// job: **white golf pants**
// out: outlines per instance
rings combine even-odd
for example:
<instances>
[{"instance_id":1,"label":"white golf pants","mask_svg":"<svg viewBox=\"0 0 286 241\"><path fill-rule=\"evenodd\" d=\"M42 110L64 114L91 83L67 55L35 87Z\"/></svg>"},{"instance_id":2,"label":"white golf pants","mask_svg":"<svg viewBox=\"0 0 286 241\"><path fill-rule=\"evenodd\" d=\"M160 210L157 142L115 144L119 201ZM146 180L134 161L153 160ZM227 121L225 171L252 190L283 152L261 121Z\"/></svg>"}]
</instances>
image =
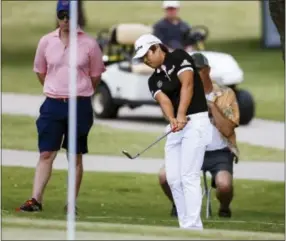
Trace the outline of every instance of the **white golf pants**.
<instances>
[{"instance_id":1,"label":"white golf pants","mask_svg":"<svg viewBox=\"0 0 286 241\"><path fill-rule=\"evenodd\" d=\"M165 161L166 177L172 193L177 210L179 224L180 228L202 230L203 226L201 218L202 193L200 176L206 148L206 146L211 142L212 134L211 124L207 112L202 112L188 116L191 118L182 131L169 134L165 146ZM170 129L170 125L166 128Z\"/></svg>"}]
</instances>

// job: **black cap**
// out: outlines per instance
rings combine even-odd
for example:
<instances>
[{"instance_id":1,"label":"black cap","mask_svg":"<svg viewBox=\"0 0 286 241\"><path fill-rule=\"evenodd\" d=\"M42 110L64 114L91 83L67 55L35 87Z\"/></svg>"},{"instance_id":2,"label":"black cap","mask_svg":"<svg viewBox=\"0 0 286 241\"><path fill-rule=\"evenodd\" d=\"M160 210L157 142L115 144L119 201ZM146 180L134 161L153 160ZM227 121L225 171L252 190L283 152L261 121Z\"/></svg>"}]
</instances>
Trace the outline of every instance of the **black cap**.
<instances>
[{"instance_id":1,"label":"black cap","mask_svg":"<svg viewBox=\"0 0 286 241\"><path fill-rule=\"evenodd\" d=\"M209 67L209 63L207 59L203 54L199 53L195 53L191 55L194 61L197 68L200 69L204 67Z\"/></svg>"}]
</instances>

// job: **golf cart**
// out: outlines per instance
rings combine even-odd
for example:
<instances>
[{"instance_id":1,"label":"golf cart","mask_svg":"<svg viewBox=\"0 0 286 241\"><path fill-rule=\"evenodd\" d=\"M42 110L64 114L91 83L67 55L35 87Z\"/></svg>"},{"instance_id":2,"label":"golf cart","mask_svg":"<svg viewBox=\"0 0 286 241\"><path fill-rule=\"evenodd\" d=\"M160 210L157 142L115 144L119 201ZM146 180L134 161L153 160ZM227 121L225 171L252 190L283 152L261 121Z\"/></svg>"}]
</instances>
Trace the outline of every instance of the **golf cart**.
<instances>
[{"instance_id":1,"label":"golf cart","mask_svg":"<svg viewBox=\"0 0 286 241\"><path fill-rule=\"evenodd\" d=\"M153 70L141 62L136 61L131 59L134 53L134 43L137 38L143 34L152 33L152 27L137 23L128 23L126 24L119 24L110 29L102 30L97 36L97 40L103 52L103 59L107 68L106 72L102 74L102 80L92 98L92 101L95 117L105 119L116 118L119 108L126 105L133 109L143 105L158 105L150 94L147 81ZM186 37L186 45L192 44L195 48L189 54L200 52L206 56L211 67L211 78L220 85L225 85L231 87L235 92L239 106L240 112L240 124L245 125L249 123L254 116L255 110L255 104L253 98L249 92L238 88L237 85L243 81L243 72L234 58L230 54L208 51L204 50L204 42L208 35L208 29L202 25L197 27L193 27L191 32Z\"/></svg>"}]
</instances>

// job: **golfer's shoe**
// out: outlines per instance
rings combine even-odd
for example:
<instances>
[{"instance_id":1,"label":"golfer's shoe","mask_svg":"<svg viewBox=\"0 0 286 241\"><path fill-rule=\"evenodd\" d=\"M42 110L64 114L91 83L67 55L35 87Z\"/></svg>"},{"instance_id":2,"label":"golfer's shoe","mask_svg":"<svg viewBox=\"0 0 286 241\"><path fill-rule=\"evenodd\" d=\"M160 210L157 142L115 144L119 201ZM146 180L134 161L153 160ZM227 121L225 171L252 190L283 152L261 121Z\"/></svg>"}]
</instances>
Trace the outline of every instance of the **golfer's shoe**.
<instances>
[{"instance_id":1,"label":"golfer's shoe","mask_svg":"<svg viewBox=\"0 0 286 241\"><path fill-rule=\"evenodd\" d=\"M68 213L68 207L69 206L65 205L64 210L65 213ZM78 215L78 209L76 205L75 208L75 215Z\"/></svg>"},{"instance_id":2,"label":"golfer's shoe","mask_svg":"<svg viewBox=\"0 0 286 241\"><path fill-rule=\"evenodd\" d=\"M229 208L227 209L219 209L218 216L219 214L219 217L227 218L231 218L232 214L230 209Z\"/></svg>"},{"instance_id":3,"label":"golfer's shoe","mask_svg":"<svg viewBox=\"0 0 286 241\"><path fill-rule=\"evenodd\" d=\"M175 205L173 203L170 215L173 217L177 217L177 210Z\"/></svg>"},{"instance_id":4,"label":"golfer's shoe","mask_svg":"<svg viewBox=\"0 0 286 241\"><path fill-rule=\"evenodd\" d=\"M33 198L29 200L28 200L22 205L18 208L17 207L16 211L29 212L38 212L42 211L42 204L37 201L37 200Z\"/></svg>"}]
</instances>

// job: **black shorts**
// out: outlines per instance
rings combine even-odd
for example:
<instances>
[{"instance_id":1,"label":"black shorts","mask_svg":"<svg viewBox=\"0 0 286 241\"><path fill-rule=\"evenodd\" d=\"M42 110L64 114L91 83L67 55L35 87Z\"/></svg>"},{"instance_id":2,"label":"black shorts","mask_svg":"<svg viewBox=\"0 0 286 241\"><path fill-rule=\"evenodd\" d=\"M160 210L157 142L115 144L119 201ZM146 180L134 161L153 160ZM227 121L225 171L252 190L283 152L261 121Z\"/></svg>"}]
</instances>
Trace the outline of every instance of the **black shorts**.
<instances>
[{"instance_id":1,"label":"black shorts","mask_svg":"<svg viewBox=\"0 0 286 241\"><path fill-rule=\"evenodd\" d=\"M67 150L68 148L68 102L64 102L61 100L49 98L46 98L44 102L40 108L40 115L36 122L38 134L38 147L40 152L49 151L58 151L61 147ZM84 154L88 152L88 146L87 141L89 132L93 124L93 111L90 97L80 97L77 102L77 127L76 154Z\"/></svg>"},{"instance_id":2,"label":"black shorts","mask_svg":"<svg viewBox=\"0 0 286 241\"><path fill-rule=\"evenodd\" d=\"M205 153L204 162L202 168L202 170L211 172L212 178L212 188L216 188L215 182L215 178L218 172L221 171L228 171L232 176L233 172L233 163L235 156L227 147L223 149L211 151L206 151Z\"/></svg>"}]
</instances>

